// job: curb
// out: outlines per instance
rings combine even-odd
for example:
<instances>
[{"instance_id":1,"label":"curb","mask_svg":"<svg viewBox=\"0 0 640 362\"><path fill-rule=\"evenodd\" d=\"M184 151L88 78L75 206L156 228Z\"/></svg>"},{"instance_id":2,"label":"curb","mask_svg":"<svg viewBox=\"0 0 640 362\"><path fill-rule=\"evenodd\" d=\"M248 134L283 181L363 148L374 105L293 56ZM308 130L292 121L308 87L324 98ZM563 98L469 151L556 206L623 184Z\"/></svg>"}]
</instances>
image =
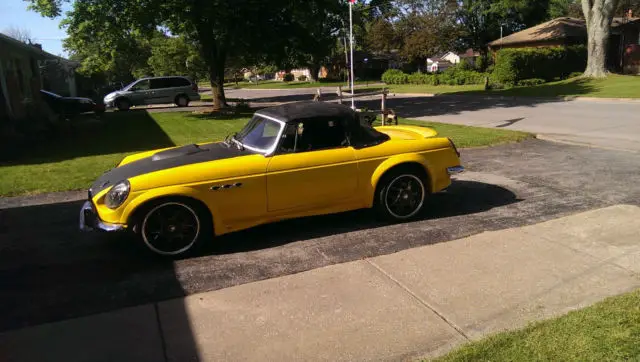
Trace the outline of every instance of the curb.
<instances>
[{"instance_id":1,"label":"curb","mask_svg":"<svg viewBox=\"0 0 640 362\"><path fill-rule=\"evenodd\" d=\"M403 93L390 90L390 94L400 97L404 96L417 97L448 97L465 98L486 99L519 100L523 100L558 101L563 101L567 102L572 101L591 101L595 102L602 101L629 103L640 103L640 98L617 98L570 96L544 97L528 96L515 96L495 95L473 94L440 93Z\"/></svg>"},{"instance_id":2,"label":"curb","mask_svg":"<svg viewBox=\"0 0 640 362\"><path fill-rule=\"evenodd\" d=\"M64 202L74 202L86 200L87 196L87 191L63 191L61 192L55 192L32 195L25 196L5 197L0 197L0 210L32 206L46 205Z\"/></svg>"},{"instance_id":3,"label":"curb","mask_svg":"<svg viewBox=\"0 0 640 362\"><path fill-rule=\"evenodd\" d=\"M633 149L621 148L601 146L586 142L571 141L542 134L537 134L534 136L538 139L545 141L576 146L586 147L590 148L607 150L618 151L633 153L640 153L640 151Z\"/></svg>"}]
</instances>

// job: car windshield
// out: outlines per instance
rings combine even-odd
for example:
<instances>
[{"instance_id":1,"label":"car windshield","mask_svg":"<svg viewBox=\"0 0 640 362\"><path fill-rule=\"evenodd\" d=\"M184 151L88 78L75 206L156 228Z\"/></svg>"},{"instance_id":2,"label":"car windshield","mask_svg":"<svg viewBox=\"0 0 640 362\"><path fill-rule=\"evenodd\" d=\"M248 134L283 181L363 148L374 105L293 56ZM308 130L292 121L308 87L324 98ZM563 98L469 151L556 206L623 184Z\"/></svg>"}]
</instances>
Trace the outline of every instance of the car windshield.
<instances>
[{"instance_id":1,"label":"car windshield","mask_svg":"<svg viewBox=\"0 0 640 362\"><path fill-rule=\"evenodd\" d=\"M280 132L284 123L256 114L239 133L235 135L233 139L247 148L254 151L262 153L269 153L274 149L277 143Z\"/></svg>"},{"instance_id":2,"label":"car windshield","mask_svg":"<svg viewBox=\"0 0 640 362\"><path fill-rule=\"evenodd\" d=\"M125 90L125 91L130 89L137 81L138 80L136 80L132 82L123 87L121 90Z\"/></svg>"}]
</instances>

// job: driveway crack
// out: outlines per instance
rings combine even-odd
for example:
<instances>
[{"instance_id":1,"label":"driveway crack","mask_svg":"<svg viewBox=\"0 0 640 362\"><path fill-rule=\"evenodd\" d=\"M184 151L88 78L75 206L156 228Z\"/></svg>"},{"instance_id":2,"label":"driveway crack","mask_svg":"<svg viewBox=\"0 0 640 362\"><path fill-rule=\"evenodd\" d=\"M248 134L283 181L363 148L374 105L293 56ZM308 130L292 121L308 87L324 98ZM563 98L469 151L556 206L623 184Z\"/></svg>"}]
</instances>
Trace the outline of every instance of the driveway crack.
<instances>
[{"instance_id":1,"label":"driveway crack","mask_svg":"<svg viewBox=\"0 0 640 362\"><path fill-rule=\"evenodd\" d=\"M429 303L421 298L410 290L409 288L389 274L376 264L370 259L363 259L367 262L378 271L402 289L412 297L419 303L431 311L462 336L465 340L470 341L471 339L465 333L462 329L440 312L434 307Z\"/></svg>"}]
</instances>

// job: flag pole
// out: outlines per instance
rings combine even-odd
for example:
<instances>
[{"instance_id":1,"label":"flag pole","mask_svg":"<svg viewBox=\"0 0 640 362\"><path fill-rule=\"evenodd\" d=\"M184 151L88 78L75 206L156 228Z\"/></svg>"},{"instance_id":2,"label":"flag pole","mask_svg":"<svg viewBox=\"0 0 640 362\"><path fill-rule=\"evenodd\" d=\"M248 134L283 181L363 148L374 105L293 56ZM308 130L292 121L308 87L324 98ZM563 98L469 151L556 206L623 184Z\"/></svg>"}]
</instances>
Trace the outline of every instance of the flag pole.
<instances>
[{"instance_id":1,"label":"flag pole","mask_svg":"<svg viewBox=\"0 0 640 362\"><path fill-rule=\"evenodd\" d=\"M354 0L349 0L349 11L350 33L350 78L351 100L351 108L355 110L354 97L354 77L353 54L353 33L352 12L352 8Z\"/></svg>"}]
</instances>

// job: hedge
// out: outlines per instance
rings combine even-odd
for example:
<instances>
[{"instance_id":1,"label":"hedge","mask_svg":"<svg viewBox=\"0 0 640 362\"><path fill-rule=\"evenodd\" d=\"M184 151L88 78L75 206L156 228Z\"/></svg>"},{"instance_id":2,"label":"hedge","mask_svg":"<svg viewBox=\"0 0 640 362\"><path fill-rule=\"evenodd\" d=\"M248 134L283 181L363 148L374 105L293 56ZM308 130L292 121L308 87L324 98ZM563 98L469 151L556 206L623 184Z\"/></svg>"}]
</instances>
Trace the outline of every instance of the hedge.
<instances>
[{"instance_id":1,"label":"hedge","mask_svg":"<svg viewBox=\"0 0 640 362\"><path fill-rule=\"evenodd\" d=\"M394 69L387 70L382 76L382 82L389 84L413 84L438 85L442 84L453 85L476 84L483 84L486 74L470 70L465 70L455 66L449 68L442 73L435 74L431 73L422 73L416 72L409 75L400 70Z\"/></svg>"},{"instance_id":2,"label":"hedge","mask_svg":"<svg viewBox=\"0 0 640 362\"><path fill-rule=\"evenodd\" d=\"M407 84L408 82L408 75L401 71L402 70L394 69L389 69L383 73L381 79L384 83L389 84Z\"/></svg>"},{"instance_id":3,"label":"hedge","mask_svg":"<svg viewBox=\"0 0 640 362\"><path fill-rule=\"evenodd\" d=\"M497 52L495 66L493 70L492 79L495 82L507 85L515 85L526 79L543 79L546 81L551 81L557 78L564 79L568 77L571 73L580 71L586 69L587 53L585 46L579 45L577 46L542 48L526 48L504 49Z\"/></svg>"}]
</instances>

